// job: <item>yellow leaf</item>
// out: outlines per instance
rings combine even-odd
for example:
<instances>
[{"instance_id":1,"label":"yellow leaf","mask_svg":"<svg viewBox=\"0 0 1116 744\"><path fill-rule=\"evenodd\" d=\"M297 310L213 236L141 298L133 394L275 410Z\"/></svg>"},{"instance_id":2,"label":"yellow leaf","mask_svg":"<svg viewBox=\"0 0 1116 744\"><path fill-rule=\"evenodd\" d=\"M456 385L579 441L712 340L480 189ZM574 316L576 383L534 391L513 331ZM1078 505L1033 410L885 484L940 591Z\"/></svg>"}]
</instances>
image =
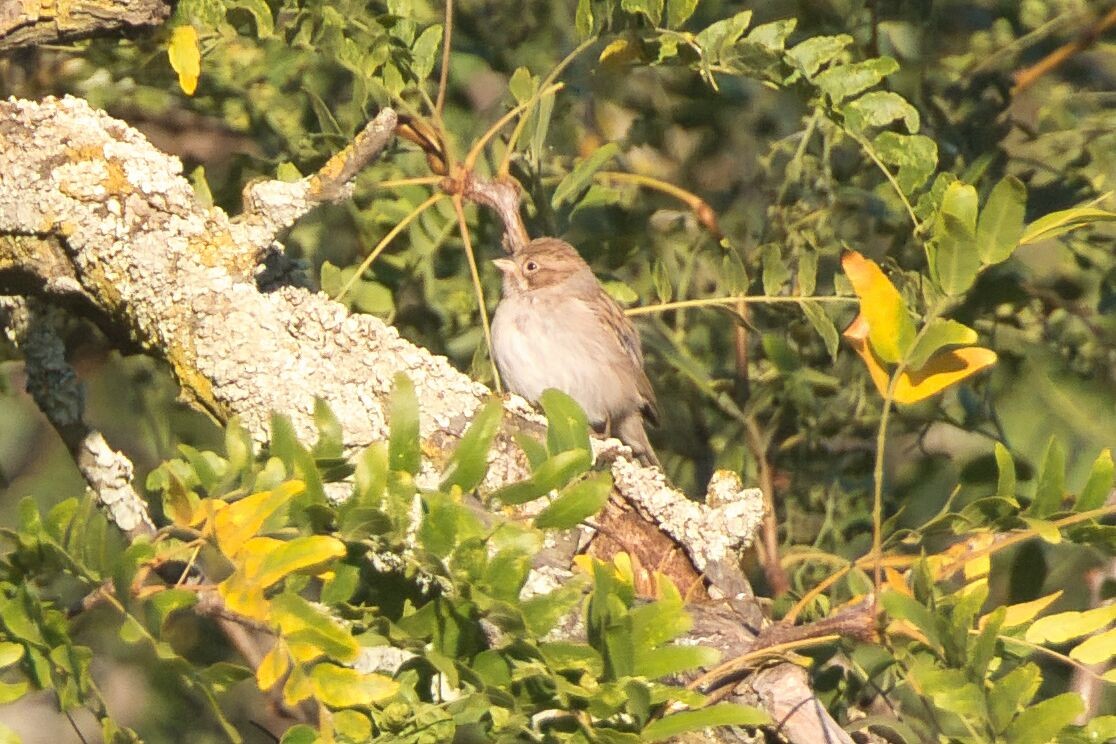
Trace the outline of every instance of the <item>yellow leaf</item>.
<instances>
[{"instance_id":1,"label":"yellow leaf","mask_svg":"<svg viewBox=\"0 0 1116 744\"><path fill-rule=\"evenodd\" d=\"M1069 656L1086 664L1097 664L1106 661L1116 655L1116 627L1100 634L1090 637L1070 651Z\"/></svg>"},{"instance_id":2,"label":"yellow leaf","mask_svg":"<svg viewBox=\"0 0 1116 744\"><path fill-rule=\"evenodd\" d=\"M193 527L202 521L206 515L207 511L202 505L202 501L195 492L187 488L183 482L177 477L171 477L163 498L164 513L177 526Z\"/></svg>"},{"instance_id":3,"label":"yellow leaf","mask_svg":"<svg viewBox=\"0 0 1116 744\"><path fill-rule=\"evenodd\" d=\"M608 62L613 64L625 62L638 57L638 50L627 39L616 39L608 44L604 49L599 56L598 62L604 63Z\"/></svg>"},{"instance_id":4,"label":"yellow leaf","mask_svg":"<svg viewBox=\"0 0 1116 744\"><path fill-rule=\"evenodd\" d=\"M1065 612L1044 617L1034 622L1026 632L1025 639L1031 643L1061 643L1094 632L1116 620L1116 603L1083 612Z\"/></svg>"},{"instance_id":5,"label":"yellow leaf","mask_svg":"<svg viewBox=\"0 0 1116 744\"><path fill-rule=\"evenodd\" d=\"M1023 521L1043 540L1051 544L1059 544L1062 540L1062 536L1058 527L1049 521L1027 517L1022 517Z\"/></svg>"},{"instance_id":6,"label":"yellow leaf","mask_svg":"<svg viewBox=\"0 0 1116 744\"><path fill-rule=\"evenodd\" d=\"M261 691L266 691L275 685L287 672L290 666L290 661L285 644L279 639L267 653L261 661L256 673L257 685Z\"/></svg>"},{"instance_id":7,"label":"yellow leaf","mask_svg":"<svg viewBox=\"0 0 1116 744\"><path fill-rule=\"evenodd\" d=\"M316 694L316 686L311 678L297 666L293 666L283 690L283 698L285 703L290 706L294 706L306 699Z\"/></svg>"},{"instance_id":8,"label":"yellow leaf","mask_svg":"<svg viewBox=\"0 0 1116 744\"><path fill-rule=\"evenodd\" d=\"M899 403L908 404L921 401L995 363L997 357L994 351L980 347L968 347L938 352L919 370L902 372L896 384L893 399ZM861 314L846 330L843 335L864 362L874 383L881 395L886 395L890 380L890 375L867 341L868 327Z\"/></svg>"},{"instance_id":9,"label":"yellow leaf","mask_svg":"<svg viewBox=\"0 0 1116 744\"><path fill-rule=\"evenodd\" d=\"M593 565L594 559L590 556L586 554L579 554L573 557L573 564L578 570L587 575L592 576L593 572Z\"/></svg>"},{"instance_id":10,"label":"yellow leaf","mask_svg":"<svg viewBox=\"0 0 1116 744\"><path fill-rule=\"evenodd\" d=\"M965 579L970 581L981 577L985 577L990 573L991 556L986 554L965 563L963 569Z\"/></svg>"},{"instance_id":11,"label":"yellow leaf","mask_svg":"<svg viewBox=\"0 0 1116 744\"><path fill-rule=\"evenodd\" d=\"M910 597L914 597L903 575L893 567L884 567L885 580L885 584L889 589L898 593Z\"/></svg>"},{"instance_id":12,"label":"yellow leaf","mask_svg":"<svg viewBox=\"0 0 1116 744\"><path fill-rule=\"evenodd\" d=\"M318 646L311 643L291 642L289 645L291 655L296 662L303 663L312 661L324 655L324 651Z\"/></svg>"},{"instance_id":13,"label":"yellow leaf","mask_svg":"<svg viewBox=\"0 0 1116 744\"><path fill-rule=\"evenodd\" d=\"M168 48L168 56L171 66L178 75L180 87L187 95L191 95L195 92L200 74L200 51L198 43L198 35L196 29L190 25L182 25L174 29Z\"/></svg>"},{"instance_id":14,"label":"yellow leaf","mask_svg":"<svg viewBox=\"0 0 1116 744\"><path fill-rule=\"evenodd\" d=\"M343 557L347 551L344 542L329 536L315 535L296 538L279 544L262 557L258 572L254 578L262 586L266 588L295 572L308 568L314 567L331 559ZM247 544L250 545L260 538L256 538Z\"/></svg>"},{"instance_id":15,"label":"yellow leaf","mask_svg":"<svg viewBox=\"0 0 1116 744\"><path fill-rule=\"evenodd\" d=\"M848 251L842 257L842 266L860 300L861 316L867 327L866 335L874 352L886 363L898 363L908 351L915 337L915 328L901 295L875 262L854 251Z\"/></svg>"},{"instance_id":16,"label":"yellow leaf","mask_svg":"<svg viewBox=\"0 0 1116 744\"><path fill-rule=\"evenodd\" d=\"M329 706L339 708L368 705L384 701L395 695L399 687L398 683L386 676L378 674L363 674L353 669L326 662L315 665L311 673L318 699Z\"/></svg>"},{"instance_id":17,"label":"yellow leaf","mask_svg":"<svg viewBox=\"0 0 1116 744\"><path fill-rule=\"evenodd\" d=\"M269 517L288 502L292 497L302 492L306 488L301 481L288 481L271 490L252 494L221 509L214 517L214 525L219 548L226 556L233 557L249 539L255 536Z\"/></svg>"},{"instance_id":18,"label":"yellow leaf","mask_svg":"<svg viewBox=\"0 0 1116 744\"><path fill-rule=\"evenodd\" d=\"M1116 667L1104 673L1101 677L1107 682L1116 683Z\"/></svg>"},{"instance_id":19,"label":"yellow leaf","mask_svg":"<svg viewBox=\"0 0 1116 744\"><path fill-rule=\"evenodd\" d=\"M1042 597L1028 602L1011 605L1006 608L1006 613L1001 627L1005 629L1019 626L1029 622L1062 596L1063 590ZM979 627L983 629L991 613L983 616L979 622Z\"/></svg>"},{"instance_id":20,"label":"yellow leaf","mask_svg":"<svg viewBox=\"0 0 1116 744\"><path fill-rule=\"evenodd\" d=\"M268 619L270 605L263 593L263 588L245 579L244 574L238 571L234 573L218 585L218 591L229 610L255 620L264 621Z\"/></svg>"}]
</instances>

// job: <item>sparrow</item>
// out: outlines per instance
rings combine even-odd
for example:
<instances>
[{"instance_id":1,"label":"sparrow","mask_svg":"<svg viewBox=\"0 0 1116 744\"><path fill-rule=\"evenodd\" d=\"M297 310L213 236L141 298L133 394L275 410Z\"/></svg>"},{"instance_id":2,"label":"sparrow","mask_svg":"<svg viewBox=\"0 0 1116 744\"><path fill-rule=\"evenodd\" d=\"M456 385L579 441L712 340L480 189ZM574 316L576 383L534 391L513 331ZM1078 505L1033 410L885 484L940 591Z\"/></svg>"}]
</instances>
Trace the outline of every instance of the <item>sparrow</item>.
<instances>
[{"instance_id":1,"label":"sparrow","mask_svg":"<svg viewBox=\"0 0 1116 744\"><path fill-rule=\"evenodd\" d=\"M610 297L573 246L556 238L545 237L536 239L510 257L493 260L503 275L502 299L497 306L492 323L493 356L505 385L534 404L545 389L555 388L571 396L584 410L592 426L607 436L617 436L644 464L660 465L645 432L643 418L658 424L657 400L644 370L639 336L619 305Z\"/></svg>"}]
</instances>

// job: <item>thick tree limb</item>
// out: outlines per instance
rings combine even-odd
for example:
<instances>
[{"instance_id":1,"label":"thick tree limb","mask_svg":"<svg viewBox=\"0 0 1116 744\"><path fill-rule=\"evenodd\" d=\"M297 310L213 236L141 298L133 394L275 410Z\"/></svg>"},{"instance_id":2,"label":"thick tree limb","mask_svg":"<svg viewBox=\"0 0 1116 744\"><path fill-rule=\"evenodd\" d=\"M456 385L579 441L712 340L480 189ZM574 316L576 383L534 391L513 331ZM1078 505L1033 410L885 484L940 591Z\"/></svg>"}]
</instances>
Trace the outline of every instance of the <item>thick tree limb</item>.
<instances>
[{"instance_id":1,"label":"thick tree limb","mask_svg":"<svg viewBox=\"0 0 1116 744\"><path fill-rule=\"evenodd\" d=\"M0 52L41 44L72 40L161 24L170 15L170 3L166 0L71 0L65 3L52 0L0 0Z\"/></svg>"}]
</instances>

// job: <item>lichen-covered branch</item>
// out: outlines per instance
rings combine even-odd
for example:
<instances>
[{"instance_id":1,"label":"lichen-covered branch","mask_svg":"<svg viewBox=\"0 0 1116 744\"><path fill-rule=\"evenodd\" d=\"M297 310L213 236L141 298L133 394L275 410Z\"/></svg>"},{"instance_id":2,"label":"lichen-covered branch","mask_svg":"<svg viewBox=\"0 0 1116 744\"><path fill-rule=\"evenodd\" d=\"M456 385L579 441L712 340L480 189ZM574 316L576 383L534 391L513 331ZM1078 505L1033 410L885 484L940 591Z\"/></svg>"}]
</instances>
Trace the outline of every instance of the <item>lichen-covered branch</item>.
<instances>
[{"instance_id":1,"label":"lichen-covered branch","mask_svg":"<svg viewBox=\"0 0 1116 744\"><path fill-rule=\"evenodd\" d=\"M291 287L261 293L252 279L235 270L245 254L245 221L235 222L219 209L202 207L184 177L178 160L155 150L138 132L73 98L0 102L0 235L52 235L66 241L69 273L106 314L124 326L140 347L167 360L186 394L221 420L238 415L255 438L265 441L271 412L289 413L300 436L312 437L314 397L325 398L341 421L350 447L357 448L386 437L386 402L397 372L411 377L423 405L422 432L435 449L450 449L489 391L438 358L400 338L395 330L372 316L354 315L322 295ZM718 562L734 563L734 547L749 542L762 509L757 491L728 487L717 506L700 506L667 485L659 471L632 464L619 442L601 444L617 453L612 466L620 494L681 545L701 572ZM488 483L492 486L527 476L526 464L510 436L499 437ZM537 425L540 419L521 401L509 404L510 428ZM369 130L382 132L394 125L392 114L380 114ZM337 173L350 179L353 171L342 166ZM256 202L256 215L266 212L265 202ZM379 151L378 140L364 152Z\"/></svg>"},{"instance_id":2,"label":"lichen-covered branch","mask_svg":"<svg viewBox=\"0 0 1116 744\"><path fill-rule=\"evenodd\" d=\"M171 4L166 0L71 0L65 3L52 0L0 0L0 52L27 46L73 40L160 24L169 17Z\"/></svg>"},{"instance_id":3,"label":"lichen-covered branch","mask_svg":"<svg viewBox=\"0 0 1116 744\"><path fill-rule=\"evenodd\" d=\"M90 428L84 421L84 393L76 374L65 358L65 345L56 330L57 311L34 299L0 296L0 327L23 354L29 392L70 451L80 472L111 520L123 531L133 535L152 531L154 526L148 514L146 504L133 487L133 465L126 456L110 447L99 432Z\"/></svg>"}]
</instances>

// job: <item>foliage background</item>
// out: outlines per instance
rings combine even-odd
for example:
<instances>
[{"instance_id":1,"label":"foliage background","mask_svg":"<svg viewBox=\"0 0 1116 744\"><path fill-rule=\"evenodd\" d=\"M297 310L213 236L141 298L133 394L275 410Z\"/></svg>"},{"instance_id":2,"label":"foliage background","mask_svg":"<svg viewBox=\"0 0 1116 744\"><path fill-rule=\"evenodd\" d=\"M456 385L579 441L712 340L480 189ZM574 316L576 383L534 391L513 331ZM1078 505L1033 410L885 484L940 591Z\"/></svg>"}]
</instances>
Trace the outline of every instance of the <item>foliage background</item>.
<instances>
[{"instance_id":1,"label":"foliage background","mask_svg":"<svg viewBox=\"0 0 1116 744\"><path fill-rule=\"evenodd\" d=\"M842 250L855 249L885 265L910 301L918 301L926 260L901 203L854 142L812 116L809 91L797 84L778 88L744 76L718 76L716 91L686 64L658 63L639 16L616 13L608 39L629 39L629 47L601 60L602 42L576 57L565 72L547 126L512 170L527 186L529 231L563 236L576 245L619 298L634 305L741 294L797 294L804 263L817 262L817 295L849 294L838 264ZM181 154L200 191L235 213L242 185L254 176L313 171L383 105L400 97L421 108L416 85L434 70L437 39L417 42L444 12L433 2L183 1L175 22L204 21L202 76L196 95L184 96L166 57L169 29L128 41L96 40L61 49L38 49L0 60L0 94L27 97L73 92L146 130L161 148ZM1109 36L1016 94L1012 77L1111 11L1112 3L1080 0L813 0L736 3L702 0L686 27L699 30L746 7L754 12L752 26L794 16L793 41L824 34L849 34L853 59L892 55L901 67L885 84L917 107L924 133L936 141L941 168L987 191L1004 175L1014 175L1028 185L1027 219L1087 202L1111 208L1116 130L1112 105L1116 60ZM705 308L646 314L639 322L665 424L651 436L673 481L697 495L715 467L774 485L784 556L807 549L852 559L869 549L873 457L881 402L859 359L842 347L834 357L794 303L753 303L744 321L725 309ZM886 512L913 529L938 512L958 483L957 506L996 490L993 442L1003 442L1016 458L1024 494L1031 489L1052 435L1065 451L1067 489L1079 491L1099 450L1116 444L1116 274L1111 227L1100 226L1021 248L1010 261L984 273L952 316L976 329L1001 360L993 369L925 403L900 408L888 429ZM403 334L491 383L477 303L452 209L445 199L423 213L379 258L349 298L355 309L387 317ZM507 86L521 66L541 77L579 43L575 3L458 1L445 127L461 152L515 101ZM220 430L177 402L167 372L143 357L122 358L95 338L81 345L77 363L90 388L90 422L147 471L176 452L176 445L217 446ZM422 185L380 190L379 181L430 175L423 154L405 142L364 176L352 203L319 210L299 223L287 242L328 290L338 287L337 267L350 267L432 192ZM29 494L45 507L83 490L63 448L23 395L18 361L1 366L5 393L0 399L0 521L11 523L18 500ZM1088 548L1031 542L996 557L1002 578L991 586L995 603L1023 602L1065 588L1060 609L1081 609L1090 601L1081 577L1107 560ZM552 205L552 190L577 162L610 142L618 146L606 170L653 176L698 195L714 209L723 238L713 235L681 201L657 191L600 181L576 198ZM152 740L164 739L193 710L155 675L141 714ZM500 228L489 214L469 212L479 259L498 256ZM793 562L791 587L799 592L831 570L825 562ZM181 644L200 651L212 635L183 620ZM481 276L489 311L498 297L498 273L482 261ZM1044 695L1063 689L1065 667L1049 665ZM852 319L855 304L825 306L839 328ZM497 142L486 157L494 169L503 154ZM125 673L148 674L139 663Z\"/></svg>"}]
</instances>

